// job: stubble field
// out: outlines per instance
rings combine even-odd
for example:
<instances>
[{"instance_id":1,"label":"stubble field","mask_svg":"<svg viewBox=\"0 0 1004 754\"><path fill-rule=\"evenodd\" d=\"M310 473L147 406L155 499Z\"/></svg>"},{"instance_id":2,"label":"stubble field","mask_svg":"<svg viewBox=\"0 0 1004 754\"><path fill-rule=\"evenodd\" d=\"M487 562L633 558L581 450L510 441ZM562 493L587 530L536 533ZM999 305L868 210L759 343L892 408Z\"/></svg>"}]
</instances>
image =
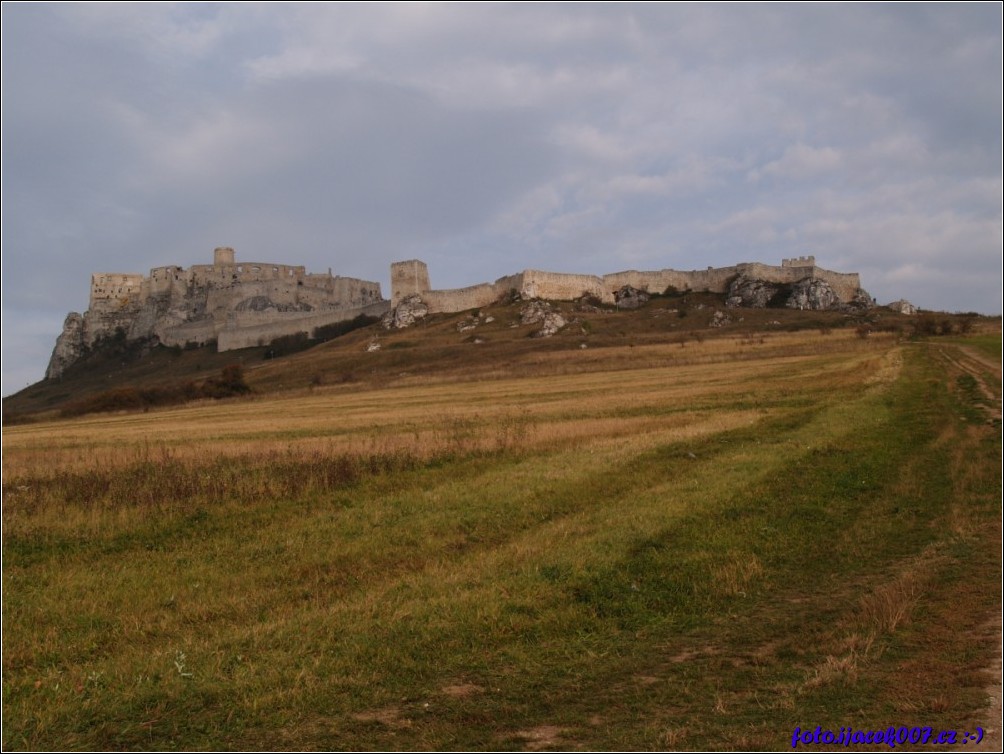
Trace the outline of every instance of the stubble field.
<instances>
[{"instance_id":1,"label":"stubble field","mask_svg":"<svg viewBox=\"0 0 1004 754\"><path fill-rule=\"evenodd\" d=\"M892 336L802 332L755 343L722 339L679 345L568 352L514 369L443 380L405 375L385 385L344 385L141 413L104 414L4 428L3 748L144 749L631 749L790 748L794 727L869 730L903 725L965 730L987 725L988 670L1000 650L1000 336L969 345L906 343Z\"/></svg>"}]
</instances>

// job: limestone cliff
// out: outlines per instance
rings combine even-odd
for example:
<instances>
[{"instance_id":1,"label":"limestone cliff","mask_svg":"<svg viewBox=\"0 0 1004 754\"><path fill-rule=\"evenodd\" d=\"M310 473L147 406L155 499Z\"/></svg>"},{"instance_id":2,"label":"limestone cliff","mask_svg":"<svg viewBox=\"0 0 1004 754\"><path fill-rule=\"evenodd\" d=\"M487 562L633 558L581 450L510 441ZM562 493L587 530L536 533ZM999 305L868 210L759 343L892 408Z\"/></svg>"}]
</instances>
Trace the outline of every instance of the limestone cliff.
<instances>
[{"instance_id":1,"label":"limestone cliff","mask_svg":"<svg viewBox=\"0 0 1004 754\"><path fill-rule=\"evenodd\" d=\"M78 312L70 312L65 319L62 332L58 337L44 378L49 379L60 376L66 368L83 356L87 349L84 338L84 318Z\"/></svg>"}]
</instances>

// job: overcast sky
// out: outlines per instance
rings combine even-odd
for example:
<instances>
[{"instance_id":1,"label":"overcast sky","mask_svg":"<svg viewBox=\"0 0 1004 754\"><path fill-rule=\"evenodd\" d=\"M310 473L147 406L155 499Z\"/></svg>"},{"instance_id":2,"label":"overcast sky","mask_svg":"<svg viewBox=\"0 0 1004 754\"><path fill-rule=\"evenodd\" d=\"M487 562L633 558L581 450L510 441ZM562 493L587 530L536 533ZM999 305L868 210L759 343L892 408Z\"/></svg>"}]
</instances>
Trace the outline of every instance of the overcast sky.
<instances>
[{"instance_id":1,"label":"overcast sky","mask_svg":"<svg viewBox=\"0 0 1004 754\"><path fill-rule=\"evenodd\" d=\"M215 246L235 246L238 260L282 262L377 281L389 297L389 262L414 257L428 261L433 287L461 287L530 268L600 274L627 269L692 269L810 254L826 269L860 273L863 286L883 304L903 297L926 309L1002 312L1002 21L1000 4L843 5L563 4L405 4L2 4L3 145L2 278L4 396L41 378L65 314L86 309L91 271L147 273L155 265L209 263Z\"/></svg>"}]
</instances>

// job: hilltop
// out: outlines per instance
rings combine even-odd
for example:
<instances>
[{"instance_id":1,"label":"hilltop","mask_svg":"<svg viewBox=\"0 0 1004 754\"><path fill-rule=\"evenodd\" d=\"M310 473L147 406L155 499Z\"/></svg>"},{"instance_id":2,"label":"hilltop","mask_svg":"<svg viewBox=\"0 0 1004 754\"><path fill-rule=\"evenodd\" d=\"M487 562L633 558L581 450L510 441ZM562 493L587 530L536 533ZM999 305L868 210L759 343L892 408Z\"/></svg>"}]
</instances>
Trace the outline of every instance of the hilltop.
<instances>
[{"instance_id":1,"label":"hilltop","mask_svg":"<svg viewBox=\"0 0 1004 754\"><path fill-rule=\"evenodd\" d=\"M257 395L336 384L347 386L386 385L410 378L448 380L481 379L502 374L517 374L532 364L534 371L599 370L621 363L626 354L640 355L646 346L674 344L683 360L688 344L715 338L747 340L762 348L778 332L812 328L825 332L838 329L891 330L908 335L920 329L968 331L976 320L973 315L908 315L883 307L854 311L802 311L785 308L728 308L726 293L696 292L651 296L631 310L589 299L545 304L566 323L552 337L535 337L544 323L525 321L528 303L519 299L457 313L430 313L406 329L389 328L374 319L361 318L341 323L340 330L328 330L331 340L309 339L305 334L281 337L265 345L219 353L214 346L169 347L148 339L110 338L68 368L57 378L41 381L4 400L4 421L55 413L116 388L161 389L212 379L228 366L239 365L250 388Z\"/></svg>"},{"instance_id":2,"label":"hilltop","mask_svg":"<svg viewBox=\"0 0 1004 754\"><path fill-rule=\"evenodd\" d=\"M1000 336L907 337L964 325L962 316L729 309L715 293L651 298L630 312L583 302L516 301L458 313L429 313L404 330L373 323L296 353L149 348L132 357L127 343L61 383L64 391L144 380L202 381L200 396L240 384L226 360L242 359L250 396L33 422L4 428L4 746L27 749L252 749L265 741L296 750L781 750L806 723L870 731L893 710L914 710L933 729L984 730L991 749L1000 715L984 710L1000 645Z\"/></svg>"},{"instance_id":3,"label":"hilltop","mask_svg":"<svg viewBox=\"0 0 1004 754\"><path fill-rule=\"evenodd\" d=\"M455 313L520 298L571 301L589 298L599 304L615 304L620 308L633 308L651 295L681 292L728 293L728 305L762 307L771 304L800 309L829 309L868 308L875 303L860 286L859 274L834 272L817 266L813 255L781 260L781 266L750 263L700 270L625 271L601 276L527 270L486 283L455 289L432 289L427 265L419 260L391 263L392 296L384 300L379 283L321 273L308 273L304 267L277 262L239 262L232 247L216 247L212 264L194 265L187 269L174 265L152 268L149 274L99 272L91 274L89 310L68 313L46 370L46 379L59 378L77 362L109 344L146 343L188 348L212 345L219 352L264 346L284 338L324 339L331 328L341 333L342 323L369 317L386 317L388 325L401 327L428 313Z\"/></svg>"}]
</instances>

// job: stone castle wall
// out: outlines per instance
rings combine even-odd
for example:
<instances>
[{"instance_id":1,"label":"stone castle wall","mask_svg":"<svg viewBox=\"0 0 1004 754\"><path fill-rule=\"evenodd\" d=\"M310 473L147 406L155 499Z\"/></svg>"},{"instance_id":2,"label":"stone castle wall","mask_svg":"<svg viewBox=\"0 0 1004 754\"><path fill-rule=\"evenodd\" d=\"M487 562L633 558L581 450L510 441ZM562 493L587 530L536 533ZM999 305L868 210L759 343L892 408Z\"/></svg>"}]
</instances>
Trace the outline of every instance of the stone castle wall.
<instances>
[{"instance_id":1,"label":"stone castle wall","mask_svg":"<svg viewBox=\"0 0 1004 754\"><path fill-rule=\"evenodd\" d=\"M449 313L464 311L488 306L498 301L505 291L497 286L492 284L485 283L458 289L436 290L429 290L420 293L422 301L428 305L430 312Z\"/></svg>"},{"instance_id":2,"label":"stone castle wall","mask_svg":"<svg viewBox=\"0 0 1004 754\"><path fill-rule=\"evenodd\" d=\"M311 338L317 328L352 319L360 315L379 317L390 310L390 302L384 300L363 306L350 308L334 309L311 313L288 313L246 312L234 315L224 328L220 328L216 336L218 351L224 351L266 345L277 338L302 333Z\"/></svg>"},{"instance_id":3,"label":"stone castle wall","mask_svg":"<svg viewBox=\"0 0 1004 754\"><path fill-rule=\"evenodd\" d=\"M782 260L790 263L779 267L757 263L747 263L736 266L740 272L750 277L781 283L794 283L809 277L822 280L828 283L840 300L844 302L849 302L854 298L860 288L860 279L858 273L841 273L823 269L815 265L807 266L797 266L791 263L808 259L814 261L812 257L793 260Z\"/></svg>"},{"instance_id":4,"label":"stone castle wall","mask_svg":"<svg viewBox=\"0 0 1004 754\"><path fill-rule=\"evenodd\" d=\"M108 311L116 311L129 306L139 306L145 299L148 293L148 285L144 276L137 274L109 273L94 273L91 278L90 301L88 306L92 309Z\"/></svg>"},{"instance_id":5,"label":"stone castle wall","mask_svg":"<svg viewBox=\"0 0 1004 754\"><path fill-rule=\"evenodd\" d=\"M418 294L433 313L453 313L486 306L496 302L513 289L525 299L573 300L591 294L606 303L614 303L614 292L627 285L651 293L663 293L671 287L681 292L688 291L724 293L733 279L741 274L775 283L793 283L808 277L825 280L843 302L850 302L861 288L858 273L840 273L822 269L814 265L814 256L783 260L782 266L753 263L743 263L732 266L689 271L666 269L654 271L626 271L599 276L529 270L497 280L494 284L485 283L458 289L430 289L427 267L417 260L392 265L392 287L395 292L394 306L406 295Z\"/></svg>"},{"instance_id":6,"label":"stone castle wall","mask_svg":"<svg viewBox=\"0 0 1004 754\"><path fill-rule=\"evenodd\" d=\"M537 270L525 270L523 274L523 282L520 291L523 298L533 299L564 300L571 300L579 298L586 294L604 298L607 293L602 278L590 275L555 273ZM611 291L608 300L613 301Z\"/></svg>"},{"instance_id":7,"label":"stone castle wall","mask_svg":"<svg viewBox=\"0 0 1004 754\"><path fill-rule=\"evenodd\" d=\"M815 257L811 255L782 259L781 267L815 267Z\"/></svg>"},{"instance_id":8,"label":"stone castle wall","mask_svg":"<svg viewBox=\"0 0 1004 754\"><path fill-rule=\"evenodd\" d=\"M661 294L671 287L679 291L724 292L732 278L737 274L737 266L691 271L680 271L669 269L654 271L627 271L605 275L603 279L605 287L611 292L619 289L626 285L654 294Z\"/></svg>"}]
</instances>

